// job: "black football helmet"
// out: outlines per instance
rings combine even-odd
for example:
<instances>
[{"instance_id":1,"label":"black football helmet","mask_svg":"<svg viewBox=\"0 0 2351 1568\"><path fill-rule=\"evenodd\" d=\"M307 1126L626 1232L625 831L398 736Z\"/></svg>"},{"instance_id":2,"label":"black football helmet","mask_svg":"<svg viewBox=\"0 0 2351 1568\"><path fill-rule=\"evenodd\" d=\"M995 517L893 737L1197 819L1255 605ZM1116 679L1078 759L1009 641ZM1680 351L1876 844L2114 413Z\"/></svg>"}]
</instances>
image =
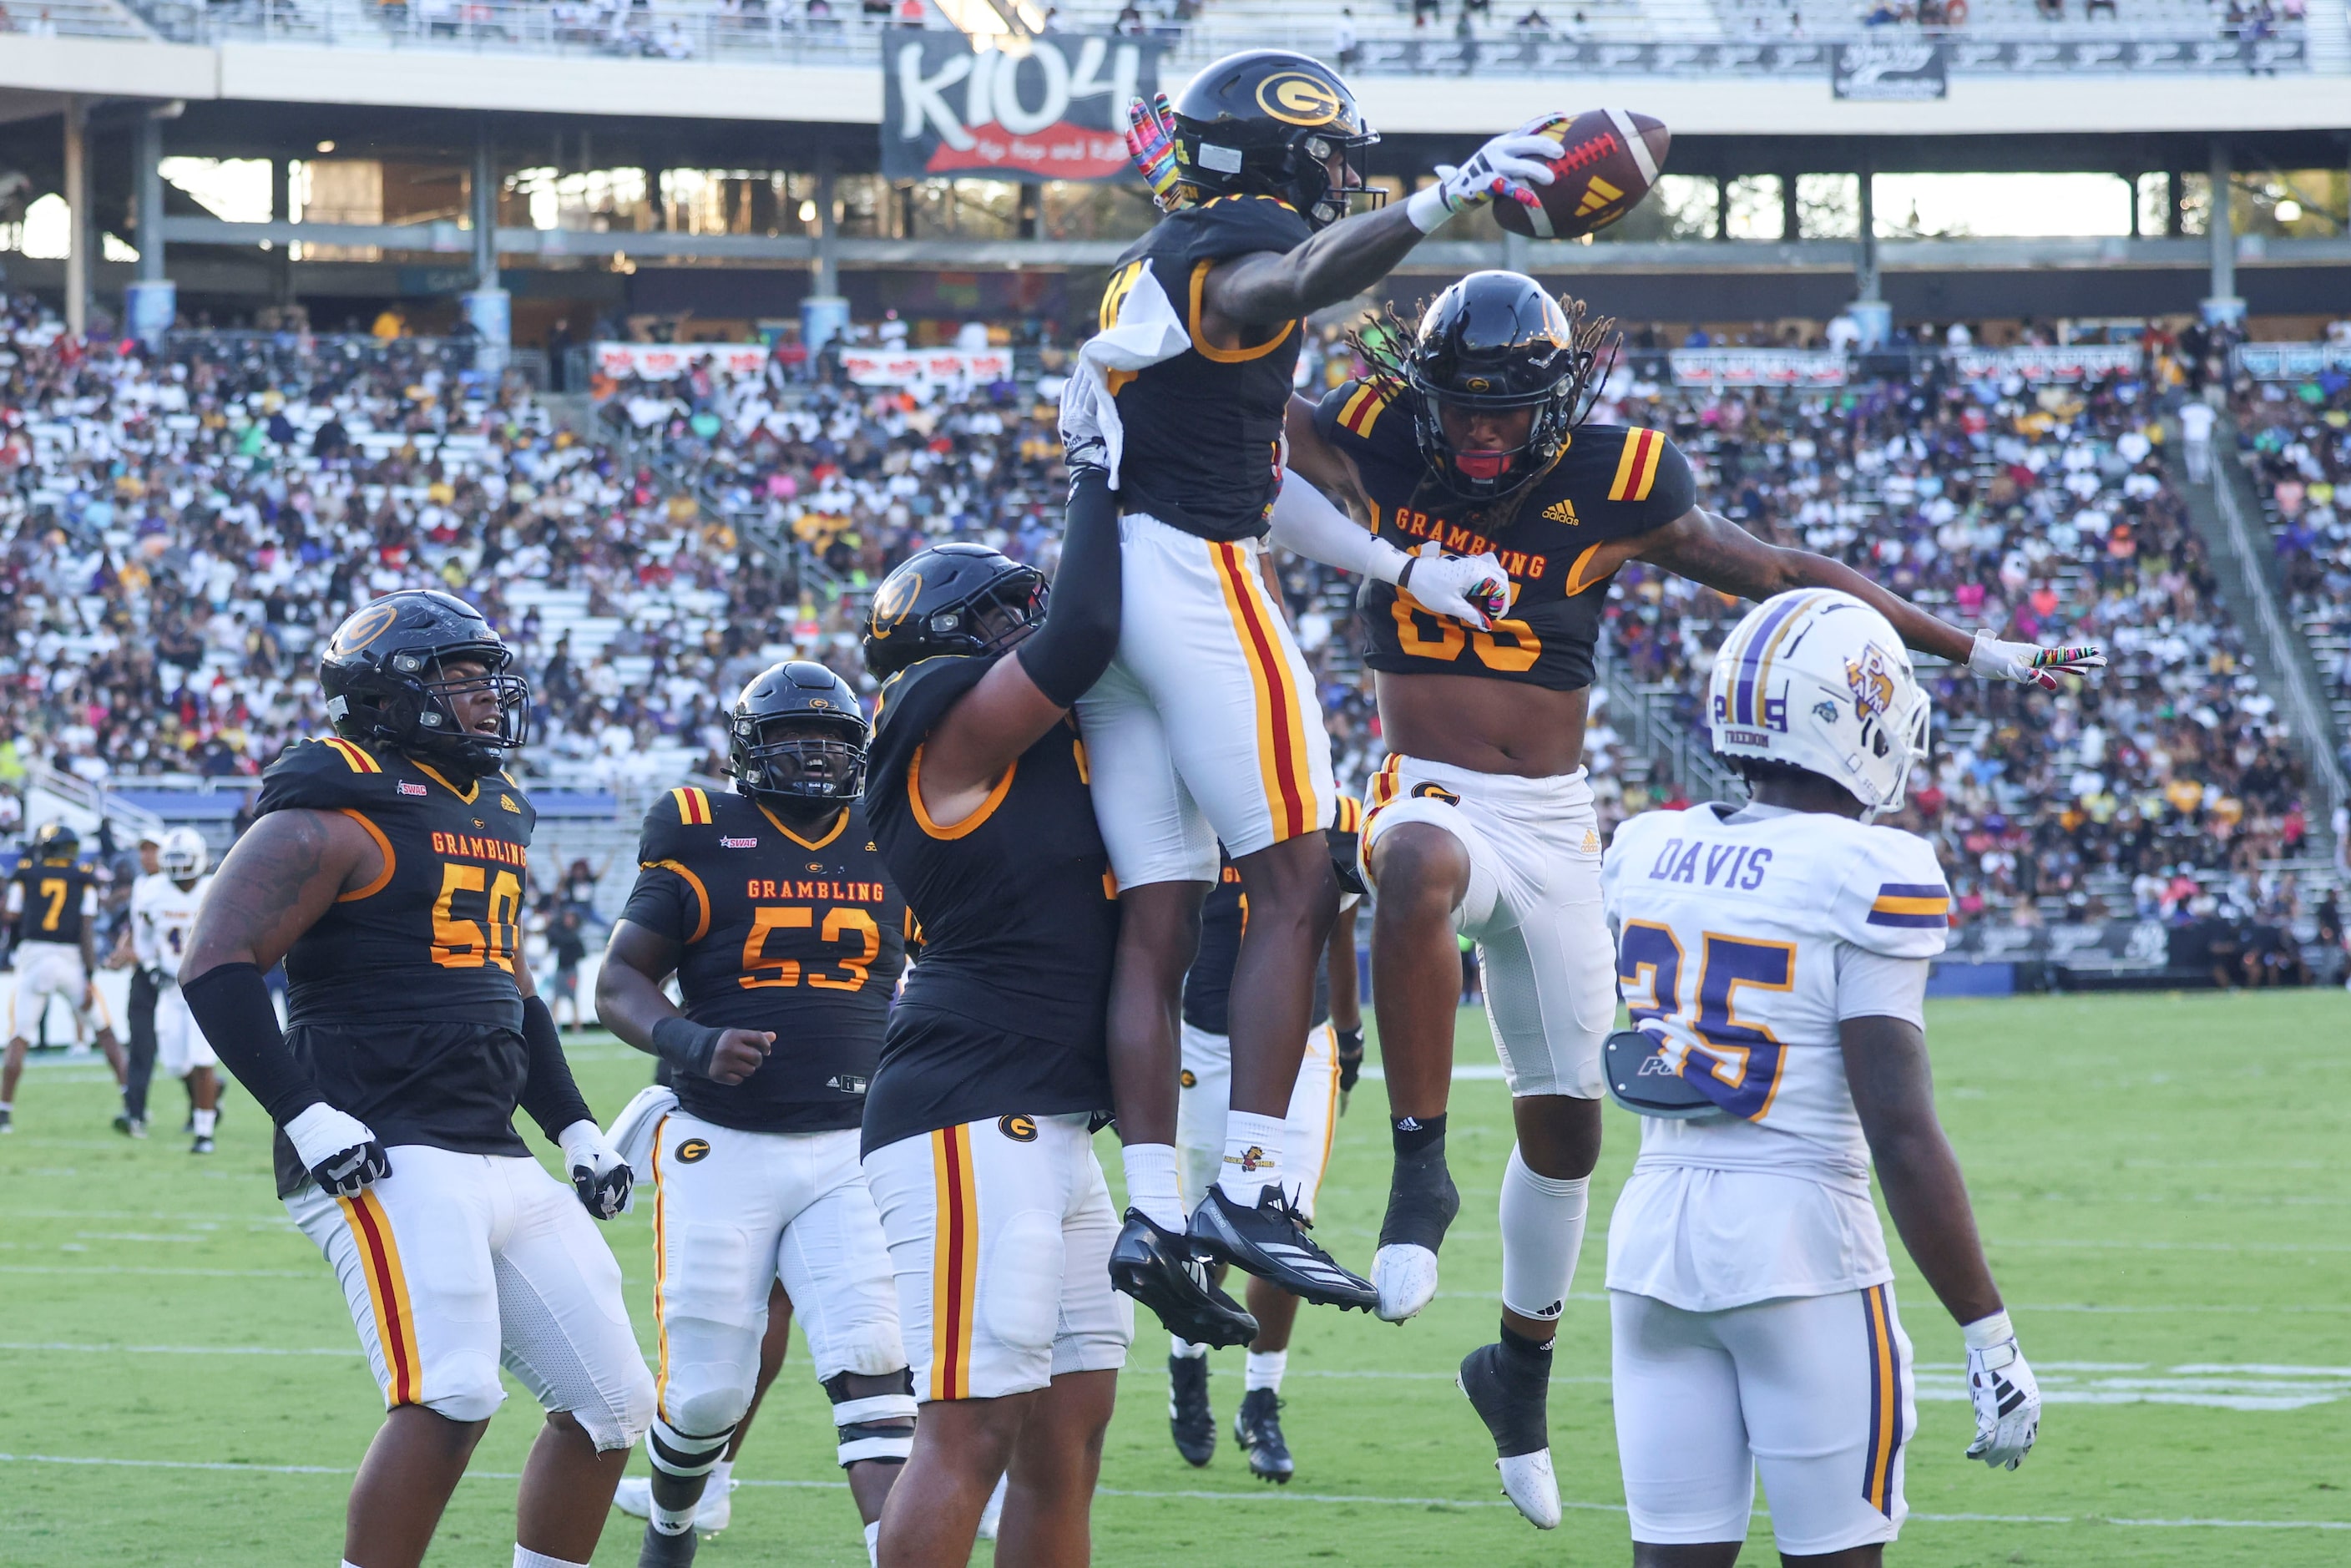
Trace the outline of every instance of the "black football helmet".
<instances>
[{"instance_id":1,"label":"black football helmet","mask_svg":"<svg viewBox=\"0 0 2351 1568\"><path fill-rule=\"evenodd\" d=\"M318 674L336 733L357 744L392 747L477 778L498 771L506 752L526 744L528 726L530 689L520 676L508 673L513 653L477 610L448 593L427 590L403 590L378 599L343 621L320 658ZM454 700L481 691L495 695L500 724L495 735L465 728ZM462 662L480 664L483 674L452 678L446 667Z\"/></svg>"},{"instance_id":2,"label":"black football helmet","mask_svg":"<svg viewBox=\"0 0 2351 1568\"><path fill-rule=\"evenodd\" d=\"M727 770L741 795L771 805L842 804L856 800L862 789L869 727L857 695L839 675L819 663L794 659L772 665L747 683L731 712Z\"/></svg>"},{"instance_id":3,"label":"black football helmet","mask_svg":"<svg viewBox=\"0 0 2351 1568\"><path fill-rule=\"evenodd\" d=\"M1416 395L1415 427L1424 457L1447 487L1466 498L1483 502L1507 496L1549 468L1567 443L1595 356L1559 303L1530 277L1489 269L1471 274L1445 289L1426 309L1404 362L1405 380ZM1524 444L1507 451L1458 454L1445 433L1438 411L1447 405L1474 411L1534 410Z\"/></svg>"},{"instance_id":4,"label":"black football helmet","mask_svg":"<svg viewBox=\"0 0 2351 1568\"><path fill-rule=\"evenodd\" d=\"M1361 194L1376 206L1385 194L1367 185L1362 153L1380 139L1364 122L1351 91L1334 71L1305 55L1289 50L1263 49L1236 53L1212 63L1196 76L1172 109L1176 129L1177 179L1207 198L1228 194L1273 195L1290 204L1318 230L1347 215L1351 199ZM1334 184L1326 161L1343 155L1344 178Z\"/></svg>"},{"instance_id":5,"label":"black football helmet","mask_svg":"<svg viewBox=\"0 0 2351 1568\"><path fill-rule=\"evenodd\" d=\"M32 858L38 862L55 864L71 863L78 857L79 837L73 828L60 821L41 825L32 839Z\"/></svg>"},{"instance_id":6,"label":"black football helmet","mask_svg":"<svg viewBox=\"0 0 2351 1568\"><path fill-rule=\"evenodd\" d=\"M874 593L862 645L868 670L876 680L884 680L924 658L940 655L982 655L1010 646L1044 617L1050 592L1042 574L983 545L955 541L922 550L890 572ZM984 623L990 611L1008 611L1015 620L990 632Z\"/></svg>"}]
</instances>

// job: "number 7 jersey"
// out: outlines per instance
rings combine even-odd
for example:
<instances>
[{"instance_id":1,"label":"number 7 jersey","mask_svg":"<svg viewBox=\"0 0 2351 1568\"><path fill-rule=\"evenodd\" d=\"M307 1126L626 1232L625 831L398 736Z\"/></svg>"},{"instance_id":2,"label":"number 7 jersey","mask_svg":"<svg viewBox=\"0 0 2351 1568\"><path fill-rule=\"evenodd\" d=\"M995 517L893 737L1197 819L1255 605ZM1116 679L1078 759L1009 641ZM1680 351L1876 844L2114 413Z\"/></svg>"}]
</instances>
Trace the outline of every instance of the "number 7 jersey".
<instances>
[{"instance_id":1,"label":"number 7 jersey","mask_svg":"<svg viewBox=\"0 0 2351 1568\"><path fill-rule=\"evenodd\" d=\"M1611 1228L1610 1288L1638 1291L1691 1311L1715 1311L1757 1300L1863 1288L1891 1277L1870 1195L1868 1149L1845 1076L1838 1027L1844 1019L1876 1015L1917 1019L1926 961L1944 951L1950 898L1931 847L1912 833L1828 814L1718 804L1640 814L1619 826L1602 864L1603 896L1617 935L1619 989L1635 1024L1663 1038L1667 1060L1723 1111L1719 1120L1643 1119L1641 1155Z\"/></svg>"}]
</instances>

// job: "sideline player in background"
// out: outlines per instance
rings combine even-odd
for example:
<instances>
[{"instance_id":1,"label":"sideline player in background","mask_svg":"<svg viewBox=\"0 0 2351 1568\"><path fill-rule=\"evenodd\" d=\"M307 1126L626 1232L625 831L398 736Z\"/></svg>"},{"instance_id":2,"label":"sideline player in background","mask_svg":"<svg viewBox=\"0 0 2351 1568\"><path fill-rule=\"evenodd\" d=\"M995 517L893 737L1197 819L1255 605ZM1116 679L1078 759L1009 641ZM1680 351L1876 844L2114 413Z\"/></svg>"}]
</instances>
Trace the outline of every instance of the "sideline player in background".
<instances>
[{"instance_id":1,"label":"sideline player in background","mask_svg":"<svg viewBox=\"0 0 2351 1568\"><path fill-rule=\"evenodd\" d=\"M1636 559L1733 596L1762 600L1797 584L1841 590L1877 608L1910 643L1984 675L2055 685L2050 672L2103 666L2095 648L2038 649L1951 627L1826 557L1769 545L1698 506L1688 462L1660 432L1583 422L1609 343L1609 327L1561 308L1531 277L1481 271L1443 290L1417 327L1358 336L1372 373L1292 410L1290 461L1300 474L1353 505L1395 546L1498 555L1510 579L1509 612L1486 627L1439 612L1405 586L1367 580L1360 600L1388 758L1371 785L1364 841L1367 878L1377 890L1371 954L1396 1161L1374 1269L1382 1316L1397 1322L1417 1313L1437 1289L1437 1249L1459 1204L1446 1162L1445 1134L1460 981L1457 933L1479 943L1488 1017L1511 1095L1516 1139L1501 1181L1502 1314L1499 1339L1464 1358L1461 1383L1494 1437L1505 1490L1531 1521L1548 1530L1561 1518L1546 1428L1552 1346L1577 1264L1601 1137L1601 1044L1615 1014L1616 992L1599 886L1601 843L1582 756L1590 685L1609 580ZM1787 716L1746 705L1740 724L1771 727Z\"/></svg>"},{"instance_id":2,"label":"sideline player in background","mask_svg":"<svg viewBox=\"0 0 2351 1568\"><path fill-rule=\"evenodd\" d=\"M1286 1181L1301 1218L1311 1223L1343 1103L1343 1082L1350 1089L1364 1055L1356 962L1356 912L1362 886L1355 867L1363 807L1353 797L1340 796L1327 841L1345 893L1318 972L1309 1036L1283 1129L1290 1157ZM1203 907L1200 948L1184 986L1179 1141L1186 1201L1194 1200L1217 1179L1230 1082L1229 988L1234 964L1250 914L1238 872L1228 863ZM1280 1421L1280 1396L1300 1299L1266 1280L1251 1279L1245 1304L1260 1327L1247 1349L1243 1398L1235 1416L1235 1438L1258 1478L1286 1485L1296 1468ZM1170 1336L1170 1425L1176 1448L1191 1465L1205 1466L1213 1455L1217 1429L1208 1394L1208 1345Z\"/></svg>"},{"instance_id":3,"label":"sideline player in background","mask_svg":"<svg viewBox=\"0 0 2351 1568\"><path fill-rule=\"evenodd\" d=\"M206 1038L275 1122L277 1189L291 1216L333 1265L389 1412L350 1491L343 1558L353 1568L415 1568L503 1391L503 1363L549 1411L519 1484L515 1568L570 1568L589 1563L630 1449L653 1418L653 1387L628 1321L618 1265L590 1218L608 1219L626 1203L632 1173L607 1145L574 1083L551 1019L521 956L519 919L534 811L500 764L526 737L529 695L505 644L474 608L439 591L402 591L374 601L338 627L319 661L319 682L339 737L292 746L265 773L255 821L223 862L182 964L184 997ZM573 1190L549 1177L511 1125L518 1103L562 1150ZM289 1022L282 1033L262 976L283 956L288 978Z\"/></svg>"},{"instance_id":4,"label":"sideline player in background","mask_svg":"<svg viewBox=\"0 0 2351 1568\"><path fill-rule=\"evenodd\" d=\"M161 880L160 857L162 836L158 831L141 832L134 848L140 872L133 883L117 946L108 960L108 967L130 967L126 1006L127 1061L122 1108L112 1123L117 1131L137 1139L145 1137L149 1092L157 1052L155 1017L160 987L152 970L136 961L134 930L131 908L137 901L139 888L152 880ZM193 1101L188 1123L193 1131Z\"/></svg>"},{"instance_id":5,"label":"sideline player in background","mask_svg":"<svg viewBox=\"0 0 2351 1568\"><path fill-rule=\"evenodd\" d=\"M1608 1042L1608 1082L1642 1119L1641 1153L1608 1228L1614 1409L1636 1564L1643 1568L1730 1568L1745 1538L1759 1470L1782 1560L1875 1568L1902 1523L1905 1448L1916 1426L1910 1347L1896 1310L1890 1262L1868 1183L1873 1155L1888 1210L1923 1278L1962 1328L1978 1431L1967 1457L2012 1469L2035 1442L2041 1398L1985 1261L1959 1168L1935 1114L1922 1010L1930 962L1944 948L1950 897L1930 844L1871 819L1901 804L1909 771L1926 754L1929 704L1892 624L1854 595L1805 589L1774 596L1749 613L1723 644L1709 682L1710 739L1749 781L1750 803L1643 813L1618 827L1602 871L1625 998L1637 1027Z\"/></svg>"},{"instance_id":6,"label":"sideline player in background","mask_svg":"<svg viewBox=\"0 0 2351 1568\"><path fill-rule=\"evenodd\" d=\"M1095 771L1093 797L1124 910L1111 1026L1113 1080L1131 1209L1113 1265L1115 1280L1186 1339L1237 1344L1253 1334L1184 1265L1190 1251L1236 1265L1314 1303L1371 1308L1374 1291L1313 1243L1285 1199L1284 1121L1307 1036L1315 967L1338 904L1321 834L1336 794L1311 674L1258 568L1280 480L1283 419L1308 315L1375 285L1431 231L1499 195L1531 201L1522 182L1549 183L1560 142L1541 135L1505 134L1395 209L1347 215L1364 194L1363 151L1376 141L1343 80L1306 55L1264 49L1227 57L1198 73L1141 156L1172 212L1122 256L1072 382L1074 401L1100 421L1122 517L1123 624L1117 661L1079 705ZM1199 904L1219 874L1219 841L1238 866L1254 914L1233 974L1232 1091L1218 1181L1186 1218L1176 1171L1180 985L1196 949ZM1426 562L1421 588L1469 613L1464 592L1498 576L1478 563Z\"/></svg>"},{"instance_id":7,"label":"sideline player in background","mask_svg":"<svg viewBox=\"0 0 2351 1568\"><path fill-rule=\"evenodd\" d=\"M885 863L920 925L925 948L888 1025L863 1123L864 1166L888 1236L920 1412L913 1456L892 1492L883 1523L880 1561L889 1568L962 1568L998 1479L1008 1477L996 1552L1005 1563L1081 1563L1089 1560L1091 1501L1133 1324L1132 1305L1113 1290L1107 1265L1119 1224L1090 1136L1112 1103L1103 1022L1121 915L1088 789L1089 752L1068 709L1101 674L1118 642L1118 522L1101 472L1073 443L1068 527L1050 601L1039 573L975 544L925 549L894 570L876 591L864 648L869 669L883 680L864 803Z\"/></svg>"},{"instance_id":8,"label":"sideline player in background","mask_svg":"<svg viewBox=\"0 0 2351 1568\"><path fill-rule=\"evenodd\" d=\"M859 801L869 729L854 692L823 664L794 660L769 667L747 685L730 716L727 767L737 791L732 798L688 787L667 790L646 813L636 885L613 931L597 984L597 1014L619 1037L670 1064L674 1089L653 1133L659 1411L646 1443L654 1473L639 1568L692 1563L701 1496L756 1393L771 1290L780 1282L798 1311L839 1432L838 1453L872 1549L889 1488L911 1450L915 1404L900 1335L890 1256L860 1163L858 1127L904 955L905 905L888 883ZM674 972L684 1001L681 1011L661 989Z\"/></svg>"},{"instance_id":9,"label":"sideline player in background","mask_svg":"<svg viewBox=\"0 0 2351 1568\"><path fill-rule=\"evenodd\" d=\"M12 1133L14 1103L29 1045L28 1032L38 1030L50 998L58 998L68 1007L77 1046L91 1030L120 1085L127 1082L127 1064L92 978L97 968L98 870L81 858L78 836L64 823L48 823L36 832L30 851L12 873L5 894L5 912L11 935L15 977L5 1063L0 1065L0 1133Z\"/></svg>"},{"instance_id":10,"label":"sideline player in background","mask_svg":"<svg viewBox=\"0 0 2351 1568\"><path fill-rule=\"evenodd\" d=\"M150 1076L159 1056L167 1074L185 1085L191 1102L192 1153L213 1154L219 1093L215 1054L190 1013L177 979L200 907L213 879L204 874L210 855L202 836L191 828L170 830L156 858L157 873L141 877L133 886L120 956L136 966L134 980L143 977L153 997L148 1007L144 1063L134 1014L130 1079L125 1088L125 1116L131 1117L134 1093L138 1109L129 1130L133 1136L145 1137L144 1109Z\"/></svg>"}]
</instances>

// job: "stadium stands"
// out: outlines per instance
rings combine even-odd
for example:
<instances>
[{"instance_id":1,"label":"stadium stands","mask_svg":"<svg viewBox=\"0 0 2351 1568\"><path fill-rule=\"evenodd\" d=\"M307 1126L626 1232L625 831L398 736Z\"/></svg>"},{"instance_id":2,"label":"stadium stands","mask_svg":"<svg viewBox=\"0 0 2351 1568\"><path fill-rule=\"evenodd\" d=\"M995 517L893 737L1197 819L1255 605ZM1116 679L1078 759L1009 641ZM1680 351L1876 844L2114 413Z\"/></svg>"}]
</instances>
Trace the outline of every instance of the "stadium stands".
<instances>
[{"instance_id":1,"label":"stadium stands","mask_svg":"<svg viewBox=\"0 0 2351 1568\"><path fill-rule=\"evenodd\" d=\"M2333 709L2337 736L2351 736L2351 340L2340 345L2339 361L2295 381L2237 380L2231 400L2242 461L2254 485L2273 538L2289 612L2307 638L2323 682L2322 696Z\"/></svg>"}]
</instances>

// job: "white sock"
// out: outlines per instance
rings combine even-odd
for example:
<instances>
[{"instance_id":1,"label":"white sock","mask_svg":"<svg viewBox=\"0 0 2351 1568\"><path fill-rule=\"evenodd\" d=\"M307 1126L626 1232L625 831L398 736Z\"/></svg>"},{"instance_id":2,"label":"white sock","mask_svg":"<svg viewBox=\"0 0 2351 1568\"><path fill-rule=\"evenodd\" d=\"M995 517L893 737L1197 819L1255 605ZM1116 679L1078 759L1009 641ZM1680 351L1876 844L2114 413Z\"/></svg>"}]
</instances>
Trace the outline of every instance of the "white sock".
<instances>
[{"instance_id":1,"label":"white sock","mask_svg":"<svg viewBox=\"0 0 2351 1568\"><path fill-rule=\"evenodd\" d=\"M1244 1392L1264 1389L1279 1392L1286 1368L1288 1354L1287 1350L1261 1353L1251 1350L1247 1354L1245 1369Z\"/></svg>"},{"instance_id":2,"label":"white sock","mask_svg":"<svg viewBox=\"0 0 2351 1568\"><path fill-rule=\"evenodd\" d=\"M218 1113L216 1110L197 1109L193 1112L193 1134L200 1137L211 1136L214 1130Z\"/></svg>"},{"instance_id":3,"label":"white sock","mask_svg":"<svg viewBox=\"0 0 2351 1568\"><path fill-rule=\"evenodd\" d=\"M1531 1172L1514 1144L1501 1184L1499 1207L1503 1256L1502 1303L1510 1312L1539 1321L1558 1320L1571 1288L1586 1226L1589 1178L1552 1178Z\"/></svg>"},{"instance_id":4,"label":"white sock","mask_svg":"<svg viewBox=\"0 0 2351 1568\"><path fill-rule=\"evenodd\" d=\"M1249 1207L1257 1204L1262 1186L1280 1184L1285 1119L1233 1110L1228 1113L1223 1161L1218 1185L1228 1197Z\"/></svg>"},{"instance_id":5,"label":"white sock","mask_svg":"<svg viewBox=\"0 0 2351 1568\"><path fill-rule=\"evenodd\" d=\"M702 1500L699 1495L682 1509L674 1510L664 1506L655 1496L649 1499L650 1522L658 1532L666 1535L683 1534L692 1530Z\"/></svg>"},{"instance_id":6,"label":"white sock","mask_svg":"<svg viewBox=\"0 0 2351 1568\"><path fill-rule=\"evenodd\" d=\"M1177 1155L1174 1145L1130 1144L1123 1146L1122 1153L1129 1205L1163 1228L1181 1232L1186 1228L1186 1215L1177 1178Z\"/></svg>"},{"instance_id":7,"label":"white sock","mask_svg":"<svg viewBox=\"0 0 2351 1568\"><path fill-rule=\"evenodd\" d=\"M863 1526L863 1535L869 1556L869 1568L878 1568L878 1543L881 1524L878 1521Z\"/></svg>"},{"instance_id":8,"label":"white sock","mask_svg":"<svg viewBox=\"0 0 2351 1568\"><path fill-rule=\"evenodd\" d=\"M517 1543L515 1549L512 1568L589 1568L589 1564L580 1563L531 1551Z\"/></svg>"},{"instance_id":9,"label":"white sock","mask_svg":"<svg viewBox=\"0 0 2351 1568\"><path fill-rule=\"evenodd\" d=\"M1171 1357L1189 1359L1197 1359L1207 1356L1209 1348L1207 1344L1188 1342L1176 1335L1170 1334Z\"/></svg>"},{"instance_id":10,"label":"white sock","mask_svg":"<svg viewBox=\"0 0 2351 1568\"><path fill-rule=\"evenodd\" d=\"M725 1498L731 1484L731 1471L735 1463L730 1459L722 1459L715 1463L708 1474L704 1493L705 1498Z\"/></svg>"}]
</instances>

